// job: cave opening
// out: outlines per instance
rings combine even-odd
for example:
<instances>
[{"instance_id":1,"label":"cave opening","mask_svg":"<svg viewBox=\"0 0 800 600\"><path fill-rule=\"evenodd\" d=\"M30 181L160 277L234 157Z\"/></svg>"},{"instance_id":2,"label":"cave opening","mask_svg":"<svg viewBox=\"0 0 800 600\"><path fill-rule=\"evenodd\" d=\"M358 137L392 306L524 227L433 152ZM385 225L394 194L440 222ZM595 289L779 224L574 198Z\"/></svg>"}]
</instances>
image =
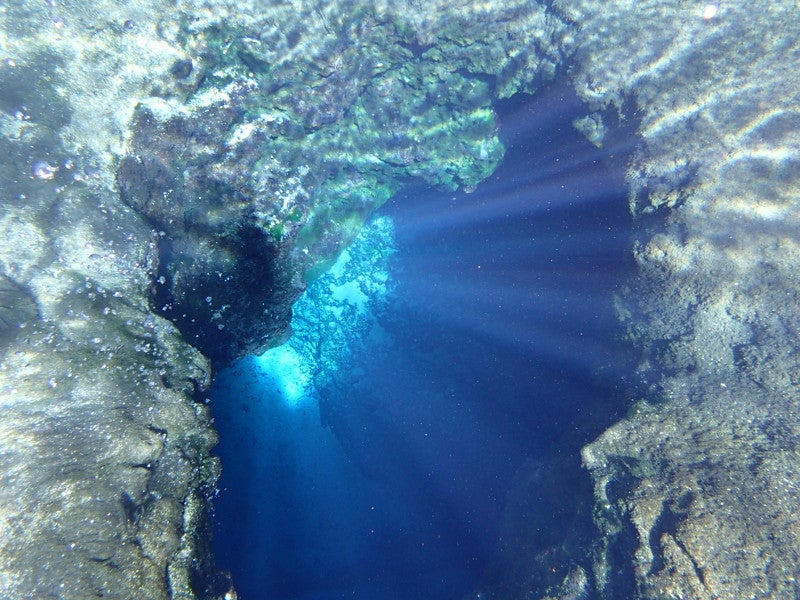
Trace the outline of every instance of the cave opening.
<instances>
[{"instance_id":1,"label":"cave opening","mask_svg":"<svg viewBox=\"0 0 800 600\"><path fill-rule=\"evenodd\" d=\"M223 472L214 508L214 548L218 565L231 572L240 598L302 600L344 598L442 599L524 597L558 584L573 566L587 560L584 547L591 531L591 486L578 452L627 408L625 382L635 363L614 312L613 295L632 272L632 227L624 175L633 150L633 123L612 123L599 149L572 125L589 111L564 81L530 96L520 94L495 105L507 154L500 168L473 192L446 192L412 184L385 205L319 286L312 285L295 308L296 341L260 357L247 357L218 374L211 392Z\"/></svg>"}]
</instances>

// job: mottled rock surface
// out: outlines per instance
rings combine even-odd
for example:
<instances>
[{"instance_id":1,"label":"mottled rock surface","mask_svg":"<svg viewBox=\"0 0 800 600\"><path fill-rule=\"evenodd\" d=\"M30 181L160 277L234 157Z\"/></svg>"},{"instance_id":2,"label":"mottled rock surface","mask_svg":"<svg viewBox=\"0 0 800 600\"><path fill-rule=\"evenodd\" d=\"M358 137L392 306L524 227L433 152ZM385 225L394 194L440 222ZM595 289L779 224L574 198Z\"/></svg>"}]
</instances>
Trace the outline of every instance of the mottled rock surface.
<instances>
[{"instance_id":1,"label":"mottled rock surface","mask_svg":"<svg viewBox=\"0 0 800 600\"><path fill-rule=\"evenodd\" d=\"M209 453L216 440L207 409L198 394L210 380L209 362L182 339L174 325L152 312L149 300L158 263L156 236L139 215L121 203L109 169L122 147L122 132L131 115L130 95L144 94L161 70L164 47L133 51L141 41L124 24L134 11L112 8L99 12L91 5L6 5L1 15L2 37L0 144L2 151L0 209L0 391L3 415L0 425L0 595L4 598L134 599L193 598L196 592L227 588L223 577L218 584L205 552L206 499L212 493L219 467ZM124 65L123 57L136 55L140 69ZM148 23L137 19L137 27L148 28Z\"/></svg>"},{"instance_id":2,"label":"mottled rock surface","mask_svg":"<svg viewBox=\"0 0 800 600\"><path fill-rule=\"evenodd\" d=\"M640 226L635 252L641 275L618 302L633 341L642 349L643 402L583 452L595 486L597 537L575 555L562 582L546 582L552 595L576 599L592 592L603 598L787 598L797 596L797 532L798 236L798 52L795 3L600 2L593 0L535 2L355 2L104 2L11 2L0 10L0 241L0 467L0 596L11 598L220 598L229 588L208 563L203 525L218 466L209 454L215 437L201 394L211 372L203 350L217 364L281 341L295 297L353 238L366 215L410 179L468 189L490 174L502 157L490 103L520 91L533 92L561 71L587 102L587 116L576 123L595 144L603 144L603 110L640 120L638 155L630 170L630 204Z\"/></svg>"},{"instance_id":3,"label":"mottled rock surface","mask_svg":"<svg viewBox=\"0 0 800 600\"><path fill-rule=\"evenodd\" d=\"M537 5L473 8L374 6L370 3L350 1L319 7L312 3L270 7L209 24L186 26L184 46L192 53L191 63L175 62L179 76L191 67L205 73L198 88L184 104L153 99L140 103L131 125L132 135L116 175L123 200L163 234L159 242L161 260L156 309L177 324L187 340L220 365L248 353L259 353L285 337L292 306L307 282L323 270L354 237L367 216L405 183L416 179L447 188L471 188L494 171L502 157L491 101L522 89L530 89L553 76L558 55L555 39L568 27ZM497 36L521 46L509 52L497 44ZM528 27L542 38L535 46L528 43Z\"/></svg>"},{"instance_id":4,"label":"mottled rock surface","mask_svg":"<svg viewBox=\"0 0 800 600\"><path fill-rule=\"evenodd\" d=\"M0 589L5 598L144 598L191 597L191 580L198 575L196 531L205 519L205 495L213 488L219 465L208 454L215 441L206 407L192 399L209 381L208 361L181 339L173 324L151 313L146 300L156 258L154 237L139 217L102 189L55 175L52 179L20 176L16 195L1 202L0 225L7 243L0 251L0 315L2 319L0 359L0 397L4 416L0 428ZM5 165L27 172L31 167L11 161ZM22 130L37 126L24 122Z\"/></svg>"},{"instance_id":5,"label":"mottled rock surface","mask_svg":"<svg viewBox=\"0 0 800 600\"><path fill-rule=\"evenodd\" d=\"M800 183L800 129L797 75L800 53L793 24L798 15L797 5L768 3L730 4L694 4L563 2L564 13L583 24L573 74L578 92L595 106L635 104L642 143L629 173L631 208L639 225L635 252L640 276L620 298L620 314L628 325L632 340L645 351L640 368L645 398L629 416L584 450L584 461L596 482L596 520L602 536L593 571L602 598L792 598L797 596L800 497L797 492L798 287Z\"/></svg>"},{"instance_id":6,"label":"mottled rock surface","mask_svg":"<svg viewBox=\"0 0 800 600\"><path fill-rule=\"evenodd\" d=\"M524 2L452 10L444 2L427 6L360 2L272 4L257 2L76 2L13 3L0 9L0 125L2 205L0 212L0 388L3 392L0 570L0 596L11 598L218 598L230 591L226 579L215 573L207 555L206 510L219 467L209 454L216 438L202 396L211 370L199 347L218 365L284 338L292 304L308 280L321 272L354 237L366 216L409 178L449 187L472 187L493 171L504 153L496 135L491 100L552 77L558 60L557 32L565 28L542 7ZM513 51L495 42L507 39Z\"/></svg>"}]
</instances>

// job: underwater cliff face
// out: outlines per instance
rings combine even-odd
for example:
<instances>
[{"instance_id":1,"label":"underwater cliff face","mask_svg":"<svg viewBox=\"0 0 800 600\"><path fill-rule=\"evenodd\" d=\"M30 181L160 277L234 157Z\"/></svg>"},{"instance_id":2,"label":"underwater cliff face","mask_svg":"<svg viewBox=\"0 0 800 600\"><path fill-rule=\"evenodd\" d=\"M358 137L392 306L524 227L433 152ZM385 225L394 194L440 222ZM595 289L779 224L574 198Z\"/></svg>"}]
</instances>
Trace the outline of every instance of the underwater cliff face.
<instances>
[{"instance_id":1,"label":"underwater cliff face","mask_svg":"<svg viewBox=\"0 0 800 600\"><path fill-rule=\"evenodd\" d=\"M472 188L493 171L503 155L491 106L492 99L553 76L555 48L543 47L516 57L483 57L495 51L490 36L502 32L517 39L528 25L543 32L563 30L565 25L548 17L542 6L521 4L481 15L490 20L479 27L469 20L469 10L452 12L434 32L417 31L395 7L375 8L367 4L347 3L324 8L273 8L221 26L184 32L197 62L175 62L191 74L197 69L204 72L187 104L179 105L155 98L136 107L126 154L121 160L116 175L122 199L162 232L156 308L177 325L187 339L220 366L248 353L258 353L283 338L291 307L307 281L319 274L355 236L366 217L406 182L416 179L447 188Z\"/></svg>"},{"instance_id":2,"label":"underwater cliff face","mask_svg":"<svg viewBox=\"0 0 800 600\"><path fill-rule=\"evenodd\" d=\"M631 170L631 208L640 225L634 252L640 273L619 305L634 342L644 350L639 374L648 388L631 414L583 450L583 459L595 479L598 523L604 535L595 575L607 598L623 593L646 598L668 595L702 598L764 595L779 598L796 595L797 556L796 437L796 285L798 168L797 91L785 74L787 65L797 64L798 50L786 20L796 17L796 7L770 4L741 6L711 3L666 13L655 5L636 5L620 15L605 4L601 15L591 3L570 3L570 14L579 21L594 12L592 20L607 25L601 37L584 27L576 79L578 92L592 102L618 103L625 96L635 101L642 143Z\"/></svg>"},{"instance_id":3,"label":"underwater cliff face","mask_svg":"<svg viewBox=\"0 0 800 600\"><path fill-rule=\"evenodd\" d=\"M520 92L536 94L553 76L569 81L587 107L576 125L591 141L602 145L608 109L638 123L636 156L629 165L630 208L636 220L638 276L618 299L619 314L641 356L635 409L582 451L595 488L597 535L581 552L592 560L546 592L564 598L594 593L601 597L781 598L796 594L798 523L796 425L798 121L796 7L790 3L542 2L467 3L453 9L447 2L226 3L104 2L7 3L0 12L1 236L0 257L0 381L4 410L0 440L0 589L6 598L189 598L231 595L226 578L214 572L206 549L206 507L219 470L210 452L216 438L203 397L211 368L285 340L293 302L354 238L367 215L413 178L447 188L471 188L490 175L503 158L492 103Z\"/></svg>"},{"instance_id":4,"label":"underwater cliff face","mask_svg":"<svg viewBox=\"0 0 800 600\"><path fill-rule=\"evenodd\" d=\"M580 447L609 425L625 400L615 391L620 374L629 371L631 353L618 341L611 291L634 262L627 260L631 222L625 201L624 156L610 160L571 126L583 109L568 85L553 85L534 96L519 96L496 107L507 158L490 179L470 193L439 191L423 185L404 190L378 211L330 270L311 283L293 309L292 338L283 345L221 371L209 393L220 438L217 450L223 465L219 496L214 499L217 564L230 570L241 598L336 598L341 596L434 599L459 598L478 593L483 597L516 597L559 583L575 562L590 563L573 552L591 538L591 484L579 464ZM562 164L581 165L581 178L561 168Z\"/></svg>"}]
</instances>

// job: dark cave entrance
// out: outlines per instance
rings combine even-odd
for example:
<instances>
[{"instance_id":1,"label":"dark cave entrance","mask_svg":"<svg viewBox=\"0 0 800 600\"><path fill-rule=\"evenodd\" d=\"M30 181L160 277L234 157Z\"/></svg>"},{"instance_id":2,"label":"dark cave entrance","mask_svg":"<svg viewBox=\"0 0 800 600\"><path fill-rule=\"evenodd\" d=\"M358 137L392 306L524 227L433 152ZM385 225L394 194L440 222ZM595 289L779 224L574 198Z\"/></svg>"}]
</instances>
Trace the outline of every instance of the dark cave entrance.
<instances>
[{"instance_id":1,"label":"dark cave entrance","mask_svg":"<svg viewBox=\"0 0 800 600\"><path fill-rule=\"evenodd\" d=\"M613 311L613 293L634 269L629 257L632 234L624 176L633 146L632 125L611 124L603 149L594 147L571 124L587 111L565 81L530 96L519 95L496 106L508 155L498 171L472 194L443 192L420 186L407 188L379 211L394 221L397 249L391 273L396 286L391 309L380 315L380 325L392 343L365 347L333 381L317 391L315 402L287 408L260 376L256 359L248 358L220 374L212 392L223 470L220 495L215 502L215 549L218 565L231 571L241 599L325 600L334 598L461 599L481 591L483 599L521 596L557 584L581 555L591 533L591 486L578 452L627 408L623 385L633 363Z\"/></svg>"}]
</instances>

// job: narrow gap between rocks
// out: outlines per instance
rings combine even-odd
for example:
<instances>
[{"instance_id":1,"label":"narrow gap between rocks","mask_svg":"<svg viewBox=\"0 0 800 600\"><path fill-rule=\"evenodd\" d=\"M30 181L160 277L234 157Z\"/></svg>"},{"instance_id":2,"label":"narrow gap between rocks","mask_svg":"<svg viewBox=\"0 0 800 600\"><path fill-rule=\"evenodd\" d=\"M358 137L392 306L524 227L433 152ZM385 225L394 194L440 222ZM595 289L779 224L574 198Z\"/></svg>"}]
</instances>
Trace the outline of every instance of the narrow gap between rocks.
<instances>
[{"instance_id":1,"label":"narrow gap between rocks","mask_svg":"<svg viewBox=\"0 0 800 600\"><path fill-rule=\"evenodd\" d=\"M332 274L295 306L296 345L269 356L245 358L219 374L211 393L224 472L214 507L216 562L229 571L243 600L363 598L446 599L525 597L560 583L575 565L591 570L585 554L592 535L590 478L580 465L579 451L626 410L625 383L634 362L613 310L613 294L632 272L631 227L624 173L633 148L633 125L610 122L602 149L593 146L572 124L588 112L565 82L551 85L534 96L519 95L496 105L507 155L499 170L470 194L410 186L383 207Z\"/></svg>"}]
</instances>

